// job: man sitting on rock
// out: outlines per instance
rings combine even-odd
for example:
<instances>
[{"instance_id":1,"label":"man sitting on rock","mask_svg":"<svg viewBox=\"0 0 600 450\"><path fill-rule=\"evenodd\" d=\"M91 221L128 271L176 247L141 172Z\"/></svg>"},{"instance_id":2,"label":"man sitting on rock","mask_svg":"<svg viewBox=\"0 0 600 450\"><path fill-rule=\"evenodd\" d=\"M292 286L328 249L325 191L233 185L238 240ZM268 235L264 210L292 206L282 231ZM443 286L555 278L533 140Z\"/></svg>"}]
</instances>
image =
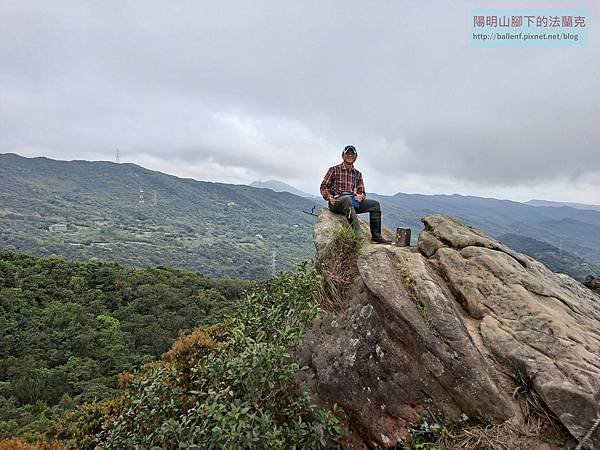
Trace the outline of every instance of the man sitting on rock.
<instances>
[{"instance_id":1,"label":"man sitting on rock","mask_svg":"<svg viewBox=\"0 0 600 450\"><path fill-rule=\"evenodd\" d=\"M328 203L329 208L332 212L346 215L356 233L361 232L357 214L370 212L370 228L372 242L387 244L391 243L381 235L382 215L379 202L375 200L366 199L366 193L361 172L354 168L354 163L357 158L357 152L354 146L349 145L344 148L342 155L343 163L329 168L320 186L320 192L322 196Z\"/></svg>"}]
</instances>

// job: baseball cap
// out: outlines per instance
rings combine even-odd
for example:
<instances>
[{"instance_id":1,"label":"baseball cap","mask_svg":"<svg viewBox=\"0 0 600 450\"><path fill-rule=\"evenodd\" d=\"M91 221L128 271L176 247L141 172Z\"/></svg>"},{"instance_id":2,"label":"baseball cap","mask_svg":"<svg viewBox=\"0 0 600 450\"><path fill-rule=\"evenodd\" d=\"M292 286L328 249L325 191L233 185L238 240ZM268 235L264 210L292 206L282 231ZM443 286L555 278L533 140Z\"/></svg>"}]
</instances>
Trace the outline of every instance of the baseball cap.
<instances>
[{"instance_id":1,"label":"baseball cap","mask_svg":"<svg viewBox=\"0 0 600 450\"><path fill-rule=\"evenodd\" d=\"M357 155L357 152L355 147L351 145L349 145L345 147L342 153L344 155L348 153L353 153Z\"/></svg>"}]
</instances>

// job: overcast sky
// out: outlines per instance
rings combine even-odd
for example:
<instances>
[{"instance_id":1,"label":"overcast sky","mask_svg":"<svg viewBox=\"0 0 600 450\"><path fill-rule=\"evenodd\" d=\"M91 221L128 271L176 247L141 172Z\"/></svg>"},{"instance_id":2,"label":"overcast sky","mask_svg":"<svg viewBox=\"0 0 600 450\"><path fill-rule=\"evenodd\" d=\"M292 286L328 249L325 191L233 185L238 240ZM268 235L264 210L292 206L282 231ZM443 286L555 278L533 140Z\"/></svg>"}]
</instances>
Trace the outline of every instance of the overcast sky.
<instances>
[{"instance_id":1,"label":"overcast sky","mask_svg":"<svg viewBox=\"0 0 600 450\"><path fill-rule=\"evenodd\" d=\"M454 193L521 200L535 198L600 204L600 11L598 0L572 2L567 6L586 10L590 41L586 48L471 48L472 9L499 6L486 1L403 1L399 0L331 1L214 1L0 0L0 152L60 159L115 160L115 150L119 148L122 160L171 174L203 180L245 184L260 178L282 180L308 192L315 192L328 166L338 163L343 146L353 143L360 154L356 165L364 174L367 191L381 193ZM501 8L561 8L565 1L502 2Z\"/></svg>"}]
</instances>

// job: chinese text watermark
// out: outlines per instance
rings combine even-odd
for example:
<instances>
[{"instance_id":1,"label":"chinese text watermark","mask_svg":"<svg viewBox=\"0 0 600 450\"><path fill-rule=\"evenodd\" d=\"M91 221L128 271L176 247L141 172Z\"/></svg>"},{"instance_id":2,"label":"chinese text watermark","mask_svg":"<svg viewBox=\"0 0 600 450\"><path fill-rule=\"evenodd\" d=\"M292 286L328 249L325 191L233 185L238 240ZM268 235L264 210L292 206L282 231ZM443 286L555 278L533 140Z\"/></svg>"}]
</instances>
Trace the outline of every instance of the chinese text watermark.
<instances>
[{"instance_id":1,"label":"chinese text watermark","mask_svg":"<svg viewBox=\"0 0 600 450\"><path fill-rule=\"evenodd\" d=\"M476 10L472 12L471 23L471 46L476 47L587 47L589 19L585 11L577 10Z\"/></svg>"}]
</instances>

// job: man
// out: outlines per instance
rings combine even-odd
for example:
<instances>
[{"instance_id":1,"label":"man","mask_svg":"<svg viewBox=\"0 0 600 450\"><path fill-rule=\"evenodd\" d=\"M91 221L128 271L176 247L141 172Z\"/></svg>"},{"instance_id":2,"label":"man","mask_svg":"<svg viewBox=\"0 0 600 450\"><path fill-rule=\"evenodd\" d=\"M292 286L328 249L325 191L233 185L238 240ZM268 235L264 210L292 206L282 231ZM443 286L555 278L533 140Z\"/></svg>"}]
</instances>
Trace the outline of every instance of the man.
<instances>
[{"instance_id":1,"label":"man","mask_svg":"<svg viewBox=\"0 0 600 450\"><path fill-rule=\"evenodd\" d=\"M343 163L330 167L320 187L320 192L322 196L328 203L329 208L332 212L346 215L356 233L360 233L360 226L358 221L357 214L370 212L370 229L373 242L386 244L391 243L381 235L381 221L382 215L379 202L375 200L367 199L363 180L361 172L354 168L354 164L357 158L357 152L354 146L349 145L345 147L342 153Z\"/></svg>"}]
</instances>

